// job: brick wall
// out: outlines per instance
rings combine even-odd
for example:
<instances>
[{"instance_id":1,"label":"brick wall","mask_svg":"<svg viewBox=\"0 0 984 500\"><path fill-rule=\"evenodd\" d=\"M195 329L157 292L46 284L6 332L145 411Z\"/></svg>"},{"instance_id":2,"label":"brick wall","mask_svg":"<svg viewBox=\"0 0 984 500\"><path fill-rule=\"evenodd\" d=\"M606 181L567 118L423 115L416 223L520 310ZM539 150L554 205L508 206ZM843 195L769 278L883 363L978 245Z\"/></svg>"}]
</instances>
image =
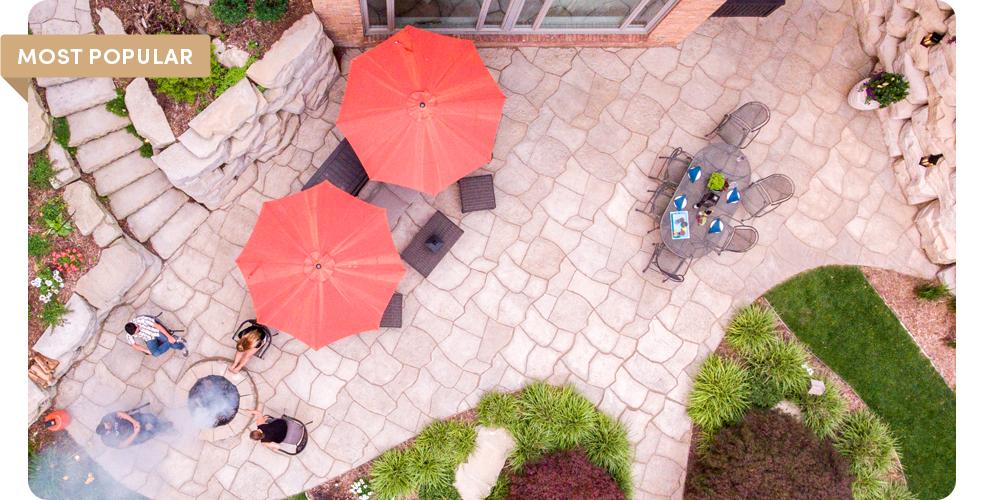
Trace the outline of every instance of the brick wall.
<instances>
[{"instance_id":1,"label":"brick wall","mask_svg":"<svg viewBox=\"0 0 984 500\"><path fill-rule=\"evenodd\" d=\"M649 35L477 35L461 35L457 37L473 40L478 47L524 46L574 46L629 47L674 46L680 43L698 26L727 0L681 0ZM370 46L380 43L389 36L364 36L359 0L313 0L313 4L334 43L339 46Z\"/></svg>"}]
</instances>

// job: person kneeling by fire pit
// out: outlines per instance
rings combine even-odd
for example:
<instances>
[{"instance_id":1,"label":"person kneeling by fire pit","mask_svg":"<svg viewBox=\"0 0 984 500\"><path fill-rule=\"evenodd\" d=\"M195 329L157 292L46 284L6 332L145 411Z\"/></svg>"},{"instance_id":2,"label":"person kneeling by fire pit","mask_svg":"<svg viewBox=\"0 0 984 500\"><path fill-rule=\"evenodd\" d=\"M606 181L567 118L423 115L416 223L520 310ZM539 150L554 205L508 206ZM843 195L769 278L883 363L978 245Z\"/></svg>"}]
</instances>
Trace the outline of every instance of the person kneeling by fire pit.
<instances>
[{"instance_id":1,"label":"person kneeling by fire pit","mask_svg":"<svg viewBox=\"0 0 984 500\"><path fill-rule=\"evenodd\" d=\"M182 339L169 333L166 328L159 324L154 317L146 315L139 315L125 325L126 339L130 346L137 350L156 357L165 353L170 349L180 350L185 357L190 354ZM138 345L137 340L143 340L147 347Z\"/></svg>"},{"instance_id":2,"label":"person kneeling by fire pit","mask_svg":"<svg viewBox=\"0 0 984 500\"><path fill-rule=\"evenodd\" d=\"M259 423L258 428L250 433L250 438L255 441L260 441L262 445L273 450L280 450L280 444L286 439L288 431L288 425L286 420L265 415L260 410L253 410L243 409L244 412L254 415Z\"/></svg>"},{"instance_id":3,"label":"person kneeling by fire pit","mask_svg":"<svg viewBox=\"0 0 984 500\"><path fill-rule=\"evenodd\" d=\"M149 440L159 433L169 433L173 428L173 423L162 420L153 415L138 412L133 415L125 412L112 412L103 417L96 429L96 434L100 435L103 442L106 446L116 448L123 448L131 445L140 444Z\"/></svg>"}]
</instances>

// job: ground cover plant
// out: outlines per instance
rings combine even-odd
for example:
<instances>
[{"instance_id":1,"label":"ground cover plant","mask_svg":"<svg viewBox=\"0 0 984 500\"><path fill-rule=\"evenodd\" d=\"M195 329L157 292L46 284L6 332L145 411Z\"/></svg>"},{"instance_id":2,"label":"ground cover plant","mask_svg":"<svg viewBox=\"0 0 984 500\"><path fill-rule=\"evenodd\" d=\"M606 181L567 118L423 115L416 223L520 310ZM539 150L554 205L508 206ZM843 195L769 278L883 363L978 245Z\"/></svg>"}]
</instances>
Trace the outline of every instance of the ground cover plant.
<instances>
[{"instance_id":1,"label":"ground cover plant","mask_svg":"<svg viewBox=\"0 0 984 500\"><path fill-rule=\"evenodd\" d=\"M830 266L803 273L772 289L765 296L797 337L809 346L811 351L849 384L875 413L898 434L898 449L910 490L919 498L926 500L945 498L952 490L955 483L955 394L922 354L894 315L866 280L860 270L854 267Z\"/></svg>"},{"instance_id":2,"label":"ground cover plant","mask_svg":"<svg viewBox=\"0 0 984 500\"><path fill-rule=\"evenodd\" d=\"M391 449L382 454L371 465L369 486L375 497L382 500L397 499L416 494L419 500L455 499L460 497L454 487L454 471L474 450L477 433L472 423L456 420L436 421L425 427L409 447L401 449Z\"/></svg>"},{"instance_id":3,"label":"ground cover plant","mask_svg":"<svg viewBox=\"0 0 984 500\"><path fill-rule=\"evenodd\" d=\"M545 455L535 462L526 464L522 472L512 475L510 479L508 494L504 496L504 500L624 500L626 496L606 470L593 464L580 447L570 450L558 451Z\"/></svg>"}]
</instances>

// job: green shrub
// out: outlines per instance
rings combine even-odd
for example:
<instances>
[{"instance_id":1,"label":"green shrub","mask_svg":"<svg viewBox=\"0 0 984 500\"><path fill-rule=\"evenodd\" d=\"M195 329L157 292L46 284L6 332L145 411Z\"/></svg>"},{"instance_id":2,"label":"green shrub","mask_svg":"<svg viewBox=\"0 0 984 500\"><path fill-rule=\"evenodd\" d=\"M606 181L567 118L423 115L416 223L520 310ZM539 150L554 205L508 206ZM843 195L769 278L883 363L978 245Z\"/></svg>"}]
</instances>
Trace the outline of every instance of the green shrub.
<instances>
[{"instance_id":1,"label":"green shrub","mask_svg":"<svg viewBox=\"0 0 984 500\"><path fill-rule=\"evenodd\" d=\"M213 0L210 9L213 15L220 21L225 24L237 24L243 21L249 12L249 7L246 0Z\"/></svg>"},{"instance_id":2,"label":"green shrub","mask_svg":"<svg viewBox=\"0 0 984 500\"><path fill-rule=\"evenodd\" d=\"M45 149L42 149L33 155L31 164L29 170L28 177L29 185L36 189L48 189L52 187L50 182L56 173Z\"/></svg>"},{"instance_id":3,"label":"green shrub","mask_svg":"<svg viewBox=\"0 0 984 500\"><path fill-rule=\"evenodd\" d=\"M63 316L71 311L61 302L57 298L53 298L43 305L41 317L42 323L46 326L56 326L65 322Z\"/></svg>"},{"instance_id":4,"label":"green shrub","mask_svg":"<svg viewBox=\"0 0 984 500\"><path fill-rule=\"evenodd\" d=\"M893 103L898 102L906 98L908 94L909 84L905 79L904 74L886 72L882 71L872 76L868 82L862 85L862 89L866 91L866 103L873 100L879 102L880 108L884 108Z\"/></svg>"},{"instance_id":5,"label":"green shrub","mask_svg":"<svg viewBox=\"0 0 984 500\"><path fill-rule=\"evenodd\" d=\"M408 451L390 450L382 454L373 461L370 472L370 483L372 489L380 500L398 499L411 494L417 488L416 477L410 472L410 456Z\"/></svg>"},{"instance_id":6,"label":"green shrub","mask_svg":"<svg viewBox=\"0 0 984 500\"><path fill-rule=\"evenodd\" d=\"M439 420L433 422L423 429L417 437L415 444L415 448L427 453L446 463L456 465L466 460L474 450L478 433L472 425L458 421L443 421Z\"/></svg>"},{"instance_id":7,"label":"green shrub","mask_svg":"<svg viewBox=\"0 0 984 500\"><path fill-rule=\"evenodd\" d=\"M956 314L956 297L955 295L951 295L947 300L947 305L948 309L951 313Z\"/></svg>"},{"instance_id":8,"label":"green shrub","mask_svg":"<svg viewBox=\"0 0 984 500\"><path fill-rule=\"evenodd\" d=\"M439 482L421 484L418 490L418 500L461 500L460 494L454 486L455 476L455 469L450 467L445 467L441 472L441 477Z\"/></svg>"},{"instance_id":9,"label":"green shrub","mask_svg":"<svg viewBox=\"0 0 984 500\"><path fill-rule=\"evenodd\" d=\"M889 484L887 478L883 475L876 474L872 471L868 470L863 470L859 472L855 471L855 479L851 487L853 500L883 500L883 495Z\"/></svg>"},{"instance_id":10,"label":"green shrub","mask_svg":"<svg viewBox=\"0 0 984 500\"><path fill-rule=\"evenodd\" d=\"M453 486L454 478L453 473L453 467L439 454L433 453L433 450L425 450L414 446L409 452L407 469L414 482L419 487L423 486L442 487ZM449 469L452 471L450 479L447 473Z\"/></svg>"},{"instance_id":11,"label":"green shrub","mask_svg":"<svg viewBox=\"0 0 984 500\"><path fill-rule=\"evenodd\" d=\"M925 301L937 301L945 297L949 296L951 292L948 286L939 282L927 282L914 287L913 292L918 299Z\"/></svg>"},{"instance_id":12,"label":"green shrub","mask_svg":"<svg viewBox=\"0 0 984 500\"><path fill-rule=\"evenodd\" d=\"M286 12L288 7L288 0L255 0L254 7L255 14L257 19L263 22L274 22L282 18Z\"/></svg>"},{"instance_id":13,"label":"green shrub","mask_svg":"<svg viewBox=\"0 0 984 500\"><path fill-rule=\"evenodd\" d=\"M477 419L480 424L487 427L499 427L510 429L518 422L519 408L516 398L510 395L492 391L487 393L482 397L477 406Z\"/></svg>"},{"instance_id":14,"label":"green shrub","mask_svg":"<svg viewBox=\"0 0 984 500\"><path fill-rule=\"evenodd\" d=\"M153 79L157 86L157 92L162 93L178 101L183 101L189 104L194 104L196 99L199 95L206 96L211 89L212 85L210 78L157 78ZM214 73L215 66L214 62L212 68Z\"/></svg>"},{"instance_id":15,"label":"green shrub","mask_svg":"<svg viewBox=\"0 0 984 500\"><path fill-rule=\"evenodd\" d=\"M585 454L593 465L606 469L623 491L627 493L632 492L631 465L633 460L632 449L628 436L628 431L623 423L601 412L597 412L592 430L582 442Z\"/></svg>"},{"instance_id":16,"label":"green shrub","mask_svg":"<svg viewBox=\"0 0 984 500\"><path fill-rule=\"evenodd\" d=\"M245 66L241 67L225 68L219 64L221 75L216 76L214 80L216 85L215 89L214 96L217 97L236 84L245 77L248 68L257 59L251 55Z\"/></svg>"},{"instance_id":17,"label":"green shrub","mask_svg":"<svg viewBox=\"0 0 984 500\"><path fill-rule=\"evenodd\" d=\"M154 151L152 145L148 142L144 142L141 146L139 150L140 156L143 158L150 158L154 155Z\"/></svg>"},{"instance_id":18,"label":"green shrub","mask_svg":"<svg viewBox=\"0 0 984 500\"><path fill-rule=\"evenodd\" d=\"M509 495L510 489L510 484L507 473L504 469L498 477L496 482L489 494L484 500L504 500Z\"/></svg>"},{"instance_id":19,"label":"green shrub","mask_svg":"<svg viewBox=\"0 0 984 500\"><path fill-rule=\"evenodd\" d=\"M825 392L820 396L804 393L795 401L801 410L803 423L822 439L834 436L836 430L847 415L847 404L840 395L840 385L824 377L818 377L825 383Z\"/></svg>"},{"instance_id":20,"label":"green shrub","mask_svg":"<svg viewBox=\"0 0 984 500\"><path fill-rule=\"evenodd\" d=\"M750 376L747 370L734 361L725 359L716 354L711 354L702 364L694 380L687 411L695 423L703 429L714 431L729 423L735 422L741 419L750 406Z\"/></svg>"},{"instance_id":21,"label":"green shrub","mask_svg":"<svg viewBox=\"0 0 984 500\"><path fill-rule=\"evenodd\" d=\"M748 354L747 361L751 372L772 384L780 391L784 398L793 398L808 390L809 384L809 376L803 365L806 361L807 355L803 346L799 342L774 338L766 343L760 351Z\"/></svg>"},{"instance_id":22,"label":"green shrub","mask_svg":"<svg viewBox=\"0 0 984 500\"><path fill-rule=\"evenodd\" d=\"M36 258L40 258L46 256L50 250L50 241L46 236L38 234L29 234L28 239L28 251L29 255Z\"/></svg>"},{"instance_id":23,"label":"green shrub","mask_svg":"<svg viewBox=\"0 0 984 500\"><path fill-rule=\"evenodd\" d=\"M598 413L594 405L578 392L573 386L565 385L555 394L556 404L554 410L555 414L550 431L550 440L554 447L561 449L570 449L592 436L598 428L596 424Z\"/></svg>"},{"instance_id":24,"label":"green shrub","mask_svg":"<svg viewBox=\"0 0 984 500\"><path fill-rule=\"evenodd\" d=\"M849 458L852 463L852 468L859 479L868 478L872 481L898 469L898 464L895 459L897 442L887 424L883 422L869 410L865 409L850 414L843 421L834 438L834 446L843 455Z\"/></svg>"},{"instance_id":25,"label":"green shrub","mask_svg":"<svg viewBox=\"0 0 984 500\"><path fill-rule=\"evenodd\" d=\"M784 396L782 392L775 383L768 381L761 376L753 375L750 381L750 388L749 399L753 406L762 409L767 409L772 408L783 400Z\"/></svg>"},{"instance_id":26,"label":"green shrub","mask_svg":"<svg viewBox=\"0 0 984 500\"><path fill-rule=\"evenodd\" d=\"M125 89L121 88L116 88L117 97L111 100L106 103L106 109L116 115L121 117L125 117L129 115L124 99L125 93Z\"/></svg>"},{"instance_id":27,"label":"green shrub","mask_svg":"<svg viewBox=\"0 0 984 500\"><path fill-rule=\"evenodd\" d=\"M520 424L513 430L510 431L516 445L508 457L508 462L510 467L513 472L520 472L525 464L534 462L544 455L547 451L544 445L546 434L542 426L525 424Z\"/></svg>"},{"instance_id":28,"label":"green shrub","mask_svg":"<svg viewBox=\"0 0 984 500\"><path fill-rule=\"evenodd\" d=\"M727 328L726 338L730 345L743 354L747 354L760 351L765 348L767 341L776 337L775 322L775 317L772 311L763 306L756 304L752 304L742 309L735 314Z\"/></svg>"},{"instance_id":29,"label":"green shrub","mask_svg":"<svg viewBox=\"0 0 984 500\"><path fill-rule=\"evenodd\" d=\"M72 227L71 222L65 211L65 204L59 195L49 199L38 208L41 213L40 222L47 228L44 235L54 234L58 236L66 236L71 233Z\"/></svg>"},{"instance_id":30,"label":"green shrub","mask_svg":"<svg viewBox=\"0 0 984 500\"><path fill-rule=\"evenodd\" d=\"M910 491L902 481L896 480L889 480L881 495L880 500L919 500L917 496Z\"/></svg>"},{"instance_id":31,"label":"green shrub","mask_svg":"<svg viewBox=\"0 0 984 500\"><path fill-rule=\"evenodd\" d=\"M70 131L66 117L57 117L53 119L53 140L58 144L64 148L69 149Z\"/></svg>"}]
</instances>

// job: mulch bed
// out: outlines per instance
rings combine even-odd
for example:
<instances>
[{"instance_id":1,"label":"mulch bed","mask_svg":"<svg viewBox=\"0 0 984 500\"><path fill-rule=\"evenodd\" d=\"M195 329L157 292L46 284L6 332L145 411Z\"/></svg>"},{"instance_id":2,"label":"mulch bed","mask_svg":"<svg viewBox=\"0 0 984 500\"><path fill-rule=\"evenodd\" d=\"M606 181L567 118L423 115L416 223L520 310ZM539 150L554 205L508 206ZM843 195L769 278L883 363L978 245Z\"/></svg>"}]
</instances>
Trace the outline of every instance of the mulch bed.
<instances>
[{"instance_id":1,"label":"mulch bed","mask_svg":"<svg viewBox=\"0 0 984 500\"><path fill-rule=\"evenodd\" d=\"M259 48L253 51L259 60L292 24L305 15L314 11L311 0L290 0L284 17L275 22L265 23L250 17L235 25L225 25L214 18L208 9L204 9L204 15L190 21L186 15L180 0L91 0L94 26L97 26L97 33L103 33L96 22L97 10L104 7L113 11L119 17L127 34L208 34L213 37L223 37L223 44L246 50L249 42L256 42ZM204 103L210 102L212 96L200 96L196 102L191 104L173 99L163 94L156 94L156 85L151 81L150 86L163 110L176 137L188 130L188 122L198 114Z\"/></svg>"},{"instance_id":2,"label":"mulch bed","mask_svg":"<svg viewBox=\"0 0 984 500\"><path fill-rule=\"evenodd\" d=\"M860 267L861 271L889 307L895 314L950 387L956 392L956 349L948 346L948 341L956 341L956 317L948 308L945 300L930 302L917 299L913 292L915 287L927 281L922 279L876 268Z\"/></svg>"}]
</instances>

